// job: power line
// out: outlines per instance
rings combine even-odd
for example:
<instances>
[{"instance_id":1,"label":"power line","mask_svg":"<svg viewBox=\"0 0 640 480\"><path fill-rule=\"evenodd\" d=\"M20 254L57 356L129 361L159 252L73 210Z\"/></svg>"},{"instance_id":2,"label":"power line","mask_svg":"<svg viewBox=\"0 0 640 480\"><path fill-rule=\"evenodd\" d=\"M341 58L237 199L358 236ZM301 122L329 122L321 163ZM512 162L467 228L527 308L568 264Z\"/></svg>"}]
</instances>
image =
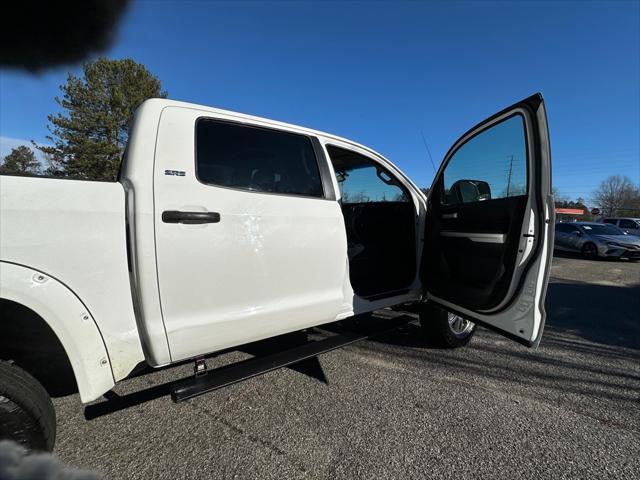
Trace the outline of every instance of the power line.
<instances>
[{"instance_id":1,"label":"power line","mask_svg":"<svg viewBox=\"0 0 640 480\"><path fill-rule=\"evenodd\" d=\"M427 143L426 139L422 130L420 130L420 131L424 145L428 154L432 167L434 171L434 174L437 173L437 170L433 161L431 153Z\"/></svg>"},{"instance_id":2,"label":"power line","mask_svg":"<svg viewBox=\"0 0 640 480\"><path fill-rule=\"evenodd\" d=\"M508 175L507 187L506 196L508 197L510 193L510 189L511 181L513 166L513 153L510 157L510 161Z\"/></svg>"}]
</instances>

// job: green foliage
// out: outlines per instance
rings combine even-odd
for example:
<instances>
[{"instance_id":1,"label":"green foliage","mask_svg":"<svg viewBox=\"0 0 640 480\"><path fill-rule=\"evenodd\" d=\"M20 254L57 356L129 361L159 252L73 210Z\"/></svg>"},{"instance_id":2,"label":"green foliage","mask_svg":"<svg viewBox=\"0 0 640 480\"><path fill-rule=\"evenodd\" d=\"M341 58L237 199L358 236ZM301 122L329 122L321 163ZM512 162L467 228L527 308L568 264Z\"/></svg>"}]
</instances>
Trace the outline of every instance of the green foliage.
<instances>
[{"instance_id":1,"label":"green foliage","mask_svg":"<svg viewBox=\"0 0 640 480\"><path fill-rule=\"evenodd\" d=\"M41 167L32 149L26 146L22 145L16 148L13 148L9 154L5 156L2 165L0 165L0 173L5 174L17 174L36 175L40 173Z\"/></svg>"},{"instance_id":2,"label":"green foliage","mask_svg":"<svg viewBox=\"0 0 640 480\"><path fill-rule=\"evenodd\" d=\"M114 180L117 175L121 157L127 142L129 124L137 107L148 98L165 98L167 94L161 88L161 82L143 66L130 59L114 60L102 58L84 65L81 78L70 73L65 85L61 85L62 96L54 99L66 112L48 115L51 146L37 146L47 157L49 162L48 175L94 180Z\"/></svg>"}]
</instances>

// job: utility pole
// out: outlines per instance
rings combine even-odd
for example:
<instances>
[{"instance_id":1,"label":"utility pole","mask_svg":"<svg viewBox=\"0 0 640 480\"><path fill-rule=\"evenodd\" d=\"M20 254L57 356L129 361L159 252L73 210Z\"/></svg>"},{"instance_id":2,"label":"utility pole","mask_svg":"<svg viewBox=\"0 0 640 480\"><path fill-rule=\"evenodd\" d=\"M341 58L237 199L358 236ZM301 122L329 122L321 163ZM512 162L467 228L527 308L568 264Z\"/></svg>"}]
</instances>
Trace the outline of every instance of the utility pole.
<instances>
[{"instance_id":1,"label":"utility pole","mask_svg":"<svg viewBox=\"0 0 640 480\"><path fill-rule=\"evenodd\" d=\"M514 157L512 154L510 157L510 161L508 177L508 181L506 195L508 198L510 194L510 186L512 174L513 161Z\"/></svg>"}]
</instances>

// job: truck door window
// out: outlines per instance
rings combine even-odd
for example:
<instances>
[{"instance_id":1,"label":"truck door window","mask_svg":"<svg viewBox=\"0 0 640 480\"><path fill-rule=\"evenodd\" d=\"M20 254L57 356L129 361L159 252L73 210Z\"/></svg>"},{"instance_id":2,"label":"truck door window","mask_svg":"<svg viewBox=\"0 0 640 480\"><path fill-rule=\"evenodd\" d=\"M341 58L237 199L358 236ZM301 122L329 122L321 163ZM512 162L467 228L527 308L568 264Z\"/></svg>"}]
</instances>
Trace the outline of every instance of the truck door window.
<instances>
[{"instance_id":1,"label":"truck door window","mask_svg":"<svg viewBox=\"0 0 640 480\"><path fill-rule=\"evenodd\" d=\"M444 171L444 187L441 203L445 205L454 205L523 195L527 194L527 160L525 134L523 117L517 114L471 138L454 153Z\"/></svg>"},{"instance_id":2,"label":"truck door window","mask_svg":"<svg viewBox=\"0 0 640 480\"><path fill-rule=\"evenodd\" d=\"M309 137L282 131L209 119L201 118L196 123L196 170L198 181L211 185L260 192L323 198L323 190L317 161L311 141Z\"/></svg>"}]
</instances>

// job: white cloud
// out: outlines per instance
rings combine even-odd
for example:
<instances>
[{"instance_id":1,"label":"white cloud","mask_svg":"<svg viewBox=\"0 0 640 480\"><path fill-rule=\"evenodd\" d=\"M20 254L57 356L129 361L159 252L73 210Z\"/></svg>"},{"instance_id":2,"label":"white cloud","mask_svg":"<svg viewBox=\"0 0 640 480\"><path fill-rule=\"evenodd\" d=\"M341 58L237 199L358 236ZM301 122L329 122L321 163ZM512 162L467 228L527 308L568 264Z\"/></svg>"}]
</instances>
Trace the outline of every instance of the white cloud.
<instances>
[{"instance_id":1,"label":"white cloud","mask_svg":"<svg viewBox=\"0 0 640 480\"><path fill-rule=\"evenodd\" d=\"M27 146L33 150L35 154L37 159L42 163L44 162L44 157L42 153L38 150L33 147L30 140L3 136L0 136L0 158L2 158L10 153L12 149L23 145Z\"/></svg>"}]
</instances>

